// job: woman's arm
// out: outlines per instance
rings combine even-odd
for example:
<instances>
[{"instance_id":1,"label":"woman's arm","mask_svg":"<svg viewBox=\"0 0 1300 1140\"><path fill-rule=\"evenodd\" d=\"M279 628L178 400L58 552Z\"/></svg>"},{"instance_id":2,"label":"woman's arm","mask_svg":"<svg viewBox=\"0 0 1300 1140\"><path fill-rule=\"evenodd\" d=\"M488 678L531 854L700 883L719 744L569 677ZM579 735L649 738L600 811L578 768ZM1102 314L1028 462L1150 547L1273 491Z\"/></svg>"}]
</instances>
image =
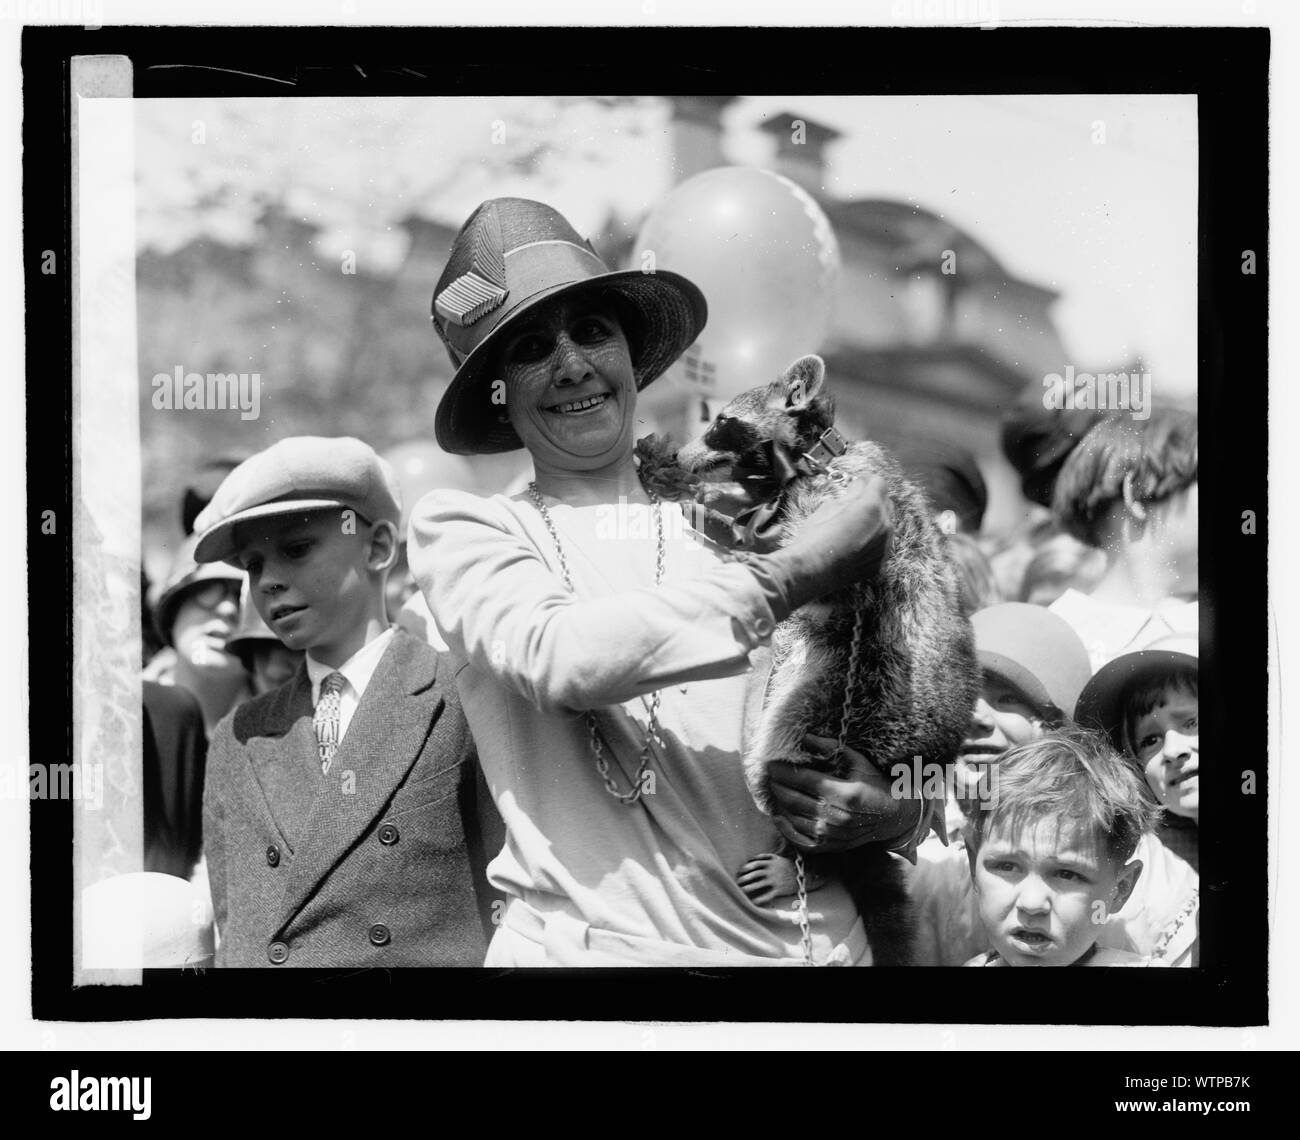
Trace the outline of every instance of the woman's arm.
<instances>
[{"instance_id":1,"label":"woman's arm","mask_svg":"<svg viewBox=\"0 0 1300 1140\"><path fill-rule=\"evenodd\" d=\"M672 684L735 675L749 668L748 653L769 638L779 617L755 574L743 564L723 564L688 582L669 583L653 589L632 589L601 600L576 601L510 515L492 502L466 493L448 491L426 496L412 516L408 558L442 636L478 668L502 678L541 710L583 710L618 703Z\"/></svg>"}]
</instances>

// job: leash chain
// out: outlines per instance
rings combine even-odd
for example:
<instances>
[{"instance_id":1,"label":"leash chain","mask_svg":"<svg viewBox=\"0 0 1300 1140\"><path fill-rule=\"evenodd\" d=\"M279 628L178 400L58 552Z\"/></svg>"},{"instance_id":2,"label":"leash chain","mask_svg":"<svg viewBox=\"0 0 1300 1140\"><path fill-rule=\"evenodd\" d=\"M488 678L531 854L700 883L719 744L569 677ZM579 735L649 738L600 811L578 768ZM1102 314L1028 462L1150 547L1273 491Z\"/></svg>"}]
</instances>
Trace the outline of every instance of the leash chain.
<instances>
[{"instance_id":1,"label":"leash chain","mask_svg":"<svg viewBox=\"0 0 1300 1140\"><path fill-rule=\"evenodd\" d=\"M858 667L864 624L864 611L858 591L854 589L859 603L855 608L856 613L849 657L847 678L836 751L831 759L841 759L846 746L850 715L858 686ZM796 892L796 916L801 929L801 941L805 965L811 966L816 965L813 957L808 908L805 865L802 852L796 850L795 856Z\"/></svg>"}]
</instances>

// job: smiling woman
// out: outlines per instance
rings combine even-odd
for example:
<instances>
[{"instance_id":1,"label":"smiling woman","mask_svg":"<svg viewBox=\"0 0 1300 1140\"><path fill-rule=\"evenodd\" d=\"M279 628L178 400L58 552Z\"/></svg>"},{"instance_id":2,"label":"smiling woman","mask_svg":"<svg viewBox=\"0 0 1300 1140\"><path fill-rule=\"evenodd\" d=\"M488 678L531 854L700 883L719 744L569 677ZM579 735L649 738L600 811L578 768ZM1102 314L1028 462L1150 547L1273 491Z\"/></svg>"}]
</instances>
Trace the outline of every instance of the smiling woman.
<instances>
[{"instance_id":1,"label":"smiling woman","mask_svg":"<svg viewBox=\"0 0 1300 1140\"><path fill-rule=\"evenodd\" d=\"M552 466L605 458L631 447L636 386L628 341L608 300L576 298L558 301L528 320L520 333L507 339L499 355L505 378L509 421L536 461Z\"/></svg>"},{"instance_id":2,"label":"smiling woman","mask_svg":"<svg viewBox=\"0 0 1300 1140\"><path fill-rule=\"evenodd\" d=\"M673 273L610 272L564 218L542 203L500 198L480 206L461 229L434 297L434 323L458 370L437 411L437 438L446 451L469 454L528 448L536 476L524 495L484 499L451 490L425 496L412 515L410 563L449 651L484 771L509 833L489 875L510 900L487 957L488 966L579 965L798 965L805 959L792 907L758 907L737 886L736 871L757 851L772 850L782 834L806 850L828 842L912 844L915 821L888 792L888 781L840 782L817 776L778 820L759 813L745 785L741 762L746 707L764 676L751 670L779 621L799 605L858 573L884 532L879 490L869 483L829 506L818 540L735 562L642 485L634 457L637 394L696 339L706 320L705 301L694 284ZM846 890L834 881L817 894L811 943L818 963L870 964L866 935ZM612 504L637 519L611 533L606 517Z\"/></svg>"}]
</instances>

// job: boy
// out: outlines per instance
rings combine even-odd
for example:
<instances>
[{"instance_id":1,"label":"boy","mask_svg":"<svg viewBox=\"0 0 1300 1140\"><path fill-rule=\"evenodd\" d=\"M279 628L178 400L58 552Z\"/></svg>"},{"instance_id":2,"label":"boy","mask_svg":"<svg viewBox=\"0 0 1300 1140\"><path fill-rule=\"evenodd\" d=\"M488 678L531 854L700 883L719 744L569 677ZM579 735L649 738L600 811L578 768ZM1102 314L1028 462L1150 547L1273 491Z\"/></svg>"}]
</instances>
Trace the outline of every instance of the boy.
<instances>
[{"instance_id":1,"label":"boy","mask_svg":"<svg viewBox=\"0 0 1300 1140\"><path fill-rule=\"evenodd\" d=\"M484 848L475 813L481 801L473 743L444 660L425 644L387 624L384 584L397 552L398 491L391 470L359 439L298 437L277 443L232 470L198 520L200 561L229 561L247 571L254 607L286 647L307 654L288 683L246 703L221 722L212 741L204 799L204 840L219 936L216 966L392 966L481 965L486 951Z\"/></svg>"},{"instance_id":2,"label":"boy","mask_svg":"<svg viewBox=\"0 0 1300 1140\"><path fill-rule=\"evenodd\" d=\"M1150 830L1157 811L1136 772L1099 735L1059 731L1008 752L999 763L996 795L990 810L974 813L968 824L967 849L982 922L993 948L968 960L967 966L1144 966L1154 964L1142 954L1102 947L1098 938L1108 915L1123 908L1142 872L1142 862L1133 858L1142 837Z\"/></svg>"},{"instance_id":3,"label":"boy","mask_svg":"<svg viewBox=\"0 0 1300 1140\"><path fill-rule=\"evenodd\" d=\"M1193 639L1163 639L1144 651L1123 655L1099 671L1081 693L1075 716L1080 723L1107 731L1113 746L1128 758L1163 812L1156 832L1144 839L1139 854L1147 869L1128 904L1110 919L1102 942L1152 956L1173 966L1190 967L1198 964L1199 876L1198 840L1199 796L1198 645Z\"/></svg>"},{"instance_id":4,"label":"boy","mask_svg":"<svg viewBox=\"0 0 1300 1140\"><path fill-rule=\"evenodd\" d=\"M988 785L989 769L1007 749L1036 740L1050 729L1066 724L1091 671L1083 643L1064 620L1042 607L1010 601L988 607L972 615L977 660L981 670L981 691L972 715L971 728L956 761L955 788L958 805L979 799Z\"/></svg>"},{"instance_id":5,"label":"boy","mask_svg":"<svg viewBox=\"0 0 1300 1140\"><path fill-rule=\"evenodd\" d=\"M978 915L963 838L968 814L982 812L996 786L999 759L1010 749L1034 741L1066 722L1089 676L1088 653L1065 621L1043 608L1022 603L1002 603L977 612L972 619L982 683L969 730L955 764L946 820L947 846L934 836L920 846L910 884L918 919L915 962L920 965L958 966L989 945Z\"/></svg>"}]
</instances>

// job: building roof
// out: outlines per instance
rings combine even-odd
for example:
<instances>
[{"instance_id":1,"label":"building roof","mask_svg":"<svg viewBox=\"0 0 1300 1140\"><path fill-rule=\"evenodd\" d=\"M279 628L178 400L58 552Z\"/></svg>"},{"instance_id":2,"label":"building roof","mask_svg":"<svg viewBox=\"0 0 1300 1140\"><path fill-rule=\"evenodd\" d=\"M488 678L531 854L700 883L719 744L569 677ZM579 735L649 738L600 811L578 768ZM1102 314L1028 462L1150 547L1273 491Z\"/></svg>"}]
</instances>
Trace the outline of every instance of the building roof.
<instances>
[{"instance_id":1,"label":"building roof","mask_svg":"<svg viewBox=\"0 0 1300 1140\"><path fill-rule=\"evenodd\" d=\"M923 266L938 266L944 250L954 250L963 280L990 279L1020 284L1041 291L1053 299L1057 295L1054 290L1015 277L983 244L948 220L914 203L885 199L866 198L850 200L823 199L821 203L837 234L852 234L861 240L886 248L897 248L903 255L898 268L904 272Z\"/></svg>"}]
</instances>

